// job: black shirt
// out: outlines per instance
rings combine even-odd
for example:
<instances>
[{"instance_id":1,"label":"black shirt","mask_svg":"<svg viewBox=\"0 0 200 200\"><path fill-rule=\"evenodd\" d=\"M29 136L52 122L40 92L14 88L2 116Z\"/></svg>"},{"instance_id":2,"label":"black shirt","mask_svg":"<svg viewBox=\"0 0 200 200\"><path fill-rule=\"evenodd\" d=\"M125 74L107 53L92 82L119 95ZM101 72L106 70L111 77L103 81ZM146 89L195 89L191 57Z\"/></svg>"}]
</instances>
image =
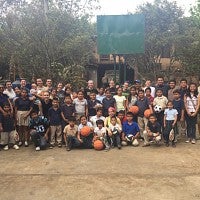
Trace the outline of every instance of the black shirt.
<instances>
[{"instance_id":1,"label":"black shirt","mask_svg":"<svg viewBox=\"0 0 200 200\"><path fill-rule=\"evenodd\" d=\"M161 127L159 123L157 121L154 125L149 121L147 124L147 126L150 130L152 133L158 133L158 131L161 135Z\"/></svg>"},{"instance_id":2,"label":"black shirt","mask_svg":"<svg viewBox=\"0 0 200 200\"><path fill-rule=\"evenodd\" d=\"M88 112L89 116L95 116L96 114L96 108L94 108L97 104L101 104L102 103L98 100L93 100L95 101L89 100L88 101Z\"/></svg>"},{"instance_id":3,"label":"black shirt","mask_svg":"<svg viewBox=\"0 0 200 200\"><path fill-rule=\"evenodd\" d=\"M103 113L106 118L108 115L108 108L113 107L115 106L116 102L116 100L112 97L109 99L107 99L106 97L102 100L103 108Z\"/></svg>"},{"instance_id":4,"label":"black shirt","mask_svg":"<svg viewBox=\"0 0 200 200\"><path fill-rule=\"evenodd\" d=\"M49 119L50 121L50 125L53 126L61 125L62 120L61 115L61 110L62 109L58 108L56 110L52 107L51 107L48 112Z\"/></svg>"},{"instance_id":5,"label":"black shirt","mask_svg":"<svg viewBox=\"0 0 200 200\"><path fill-rule=\"evenodd\" d=\"M29 111L31 107L32 109L33 107L33 103L30 99L29 101L29 98L23 99L20 97L18 98L17 98L15 102L15 106L16 106L18 111Z\"/></svg>"},{"instance_id":6,"label":"black shirt","mask_svg":"<svg viewBox=\"0 0 200 200\"><path fill-rule=\"evenodd\" d=\"M52 106L52 100L49 100L48 103L44 103L46 102L43 100L41 102L42 106L43 116L46 118L48 118L48 112L49 110Z\"/></svg>"},{"instance_id":7,"label":"black shirt","mask_svg":"<svg viewBox=\"0 0 200 200\"><path fill-rule=\"evenodd\" d=\"M13 116L9 114L10 115L4 116L4 115L0 113L0 123L1 123L3 128L3 132L10 132L14 130L15 129L14 124L14 118Z\"/></svg>"},{"instance_id":8,"label":"black shirt","mask_svg":"<svg viewBox=\"0 0 200 200\"><path fill-rule=\"evenodd\" d=\"M63 106L62 104L61 111L64 115L65 118L67 119L72 116L73 116L73 115L75 112L75 105L73 104L69 104L71 105L64 104Z\"/></svg>"},{"instance_id":9,"label":"black shirt","mask_svg":"<svg viewBox=\"0 0 200 200\"><path fill-rule=\"evenodd\" d=\"M86 88L85 87L84 93L84 97L87 99L91 98L89 96L91 92L94 92L95 94L99 94L98 93L97 89L93 88L92 89Z\"/></svg>"}]
</instances>

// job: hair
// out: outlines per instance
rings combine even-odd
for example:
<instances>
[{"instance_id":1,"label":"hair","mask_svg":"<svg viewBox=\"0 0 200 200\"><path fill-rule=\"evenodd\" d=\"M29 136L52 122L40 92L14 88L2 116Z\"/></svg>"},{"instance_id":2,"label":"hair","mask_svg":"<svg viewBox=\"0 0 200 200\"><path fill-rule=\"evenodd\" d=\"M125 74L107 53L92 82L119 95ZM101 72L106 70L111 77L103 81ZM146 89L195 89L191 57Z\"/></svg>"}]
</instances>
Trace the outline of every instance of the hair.
<instances>
[{"instance_id":1,"label":"hair","mask_svg":"<svg viewBox=\"0 0 200 200\"><path fill-rule=\"evenodd\" d=\"M162 75L158 75L157 77L157 81L160 77L161 78L164 80L164 77Z\"/></svg>"},{"instance_id":2,"label":"hair","mask_svg":"<svg viewBox=\"0 0 200 200\"><path fill-rule=\"evenodd\" d=\"M111 117L110 118L110 119L114 119L117 120L116 116L115 115Z\"/></svg>"},{"instance_id":3,"label":"hair","mask_svg":"<svg viewBox=\"0 0 200 200\"><path fill-rule=\"evenodd\" d=\"M173 92L173 94L177 93L180 94L180 90L179 89L175 89Z\"/></svg>"},{"instance_id":4,"label":"hair","mask_svg":"<svg viewBox=\"0 0 200 200\"><path fill-rule=\"evenodd\" d=\"M84 92L82 90L78 90L77 93L77 94L82 93L84 96Z\"/></svg>"},{"instance_id":5,"label":"hair","mask_svg":"<svg viewBox=\"0 0 200 200\"><path fill-rule=\"evenodd\" d=\"M124 110L121 110L117 113L119 114L121 114L125 115L125 111Z\"/></svg>"},{"instance_id":6,"label":"hair","mask_svg":"<svg viewBox=\"0 0 200 200\"><path fill-rule=\"evenodd\" d=\"M56 97L55 97L51 100L54 101L58 101L60 100Z\"/></svg>"},{"instance_id":7,"label":"hair","mask_svg":"<svg viewBox=\"0 0 200 200\"><path fill-rule=\"evenodd\" d=\"M171 83L172 82L176 84L176 80L172 79L168 82Z\"/></svg>"},{"instance_id":8,"label":"hair","mask_svg":"<svg viewBox=\"0 0 200 200\"><path fill-rule=\"evenodd\" d=\"M140 92L144 93L144 90L143 89L139 89L138 92L139 95L139 91Z\"/></svg>"},{"instance_id":9,"label":"hair","mask_svg":"<svg viewBox=\"0 0 200 200\"><path fill-rule=\"evenodd\" d=\"M191 98L191 92L190 87L191 85L195 85L196 86L196 90L194 92L194 96L197 97L198 96L198 92L197 85L196 83L190 83L186 93L186 97L187 96Z\"/></svg>"},{"instance_id":10,"label":"hair","mask_svg":"<svg viewBox=\"0 0 200 200\"><path fill-rule=\"evenodd\" d=\"M145 93L148 89L151 93L151 88L149 87L148 86L145 90Z\"/></svg>"},{"instance_id":11,"label":"hair","mask_svg":"<svg viewBox=\"0 0 200 200\"><path fill-rule=\"evenodd\" d=\"M130 88L130 92L133 88L136 92L136 87L135 86L131 86ZM128 97L128 101L130 102L131 100L131 96L132 98L131 94L131 92Z\"/></svg>"},{"instance_id":12,"label":"hair","mask_svg":"<svg viewBox=\"0 0 200 200\"><path fill-rule=\"evenodd\" d=\"M104 125L104 121L100 119L96 121L96 124L97 126L101 124L102 125Z\"/></svg>"},{"instance_id":13,"label":"hair","mask_svg":"<svg viewBox=\"0 0 200 200\"><path fill-rule=\"evenodd\" d=\"M103 112L103 109L100 107L98 107L96 111L96 112L101 111Z\"/></svg>"},{"instance_id":14,"label":"hair","mask_svg":"<svg viewBox=\"0 0 200 200\"><path fill-rule=\"evenodd\" d=\"M74 116L70 116L68 119L69 123L71 121L72 122L76 122L76 118Z\"/></svg>"},{"instance_id":15,"label":"hair","mask_svg":"<svg viewBox=\"0 0 200 200\"><path fill-rule=\"evenodd\" d=\"M183 81L187 83L187 79L183 78L180 80L180 83Z\"/></svg>"},{"instance_id":16,"label":"hair","mask_svg":"<svg viewBox=\"0 0 200 200\"><path fill-rule=\"evenodd\" d=\"M115 113L115 108L111 107L109 107L108 109L108 113L110 111L114 111Z\"/></svg>"},{"instance_id":17,"label":"hair","mask_svg":"<svg viewBox=\"0 0 200 200\"><path fill-rule=\"evenodd\" d=\"M35 110L32 110L30 114L31 117L33 113L34 115L34 113L37 114L39 113Z\"/></svg>"},{"instance_id":18,"label":"hair","mask_svg":"<svg viewBox=\"0 0 200 200\"><path fill-rule=\"evenodd\" d=\"M6 80L5 83L5 85L10 82L11 83L13 82L10 80Z\"/></svg>"},{"instance_id":19,"label":"hair","mask_svg":"<svg viewBox=\"0 0 200 200\"><path fill-rule=\"evenodd\" d=\"M3 106L3 108L6 106L10 107L10 104L8 103L4 103Z\"/></svg>"},{"instance_id":20,"label":"hair","mask_svg":"<svg viewBox=\"0 0 200 200\"><path fill-rule=\"evenodd\" d=\"M105 91L106 94L108 92L111 93L110 89L108 87Z\"/></svg>"},{"instance_id":21,"label":"hair","mask_svg":"<svg viewBox=\"0 0 200 200\"><path fill-rule=\"evenodd\" d=\"M167 106L170 102L173 106L173 101L169 100L167 103Z\"/></svg>"},{"instance_id":22,"label":"hair","mask_svg":"<svg viewBox=\"0 0 200 200\"><path fill-rule=\"evenodd\" d=\"M161 88L157 88L156 90L156 94L159 90L160 91L163 93L163 90Z\"/></svg>"},{"instance_id":23,"label":"hair","mask_svg":"<svg viewBox=\"0 0 200 200\"><path fill-rule=\"evenodd\" d=\"M81 115L79 119L81 120L82 118L86 118L86 119L88 118L84 115L82 115L82 117Z\"/></svg>"},{"instance_id":24,"label":"hair","mask_svg":"<svg viewBox=\"0 0 200 200\"><path fill-rule=\"evenodd\" d=\"M153 113L148 116L150 117L148 118L153 117L157 119L156 115Z\"/></svg>"},{"instance_id":25,"label":"hair","mask_svg":"<svg viewBox=\"0 0 200 200\"><path fill-rule=\"evenodd\" d=\"M127 112L126 116L129 116L127 115L134 117L133 113L131 112Z\"/></svg>"}]
</instances>

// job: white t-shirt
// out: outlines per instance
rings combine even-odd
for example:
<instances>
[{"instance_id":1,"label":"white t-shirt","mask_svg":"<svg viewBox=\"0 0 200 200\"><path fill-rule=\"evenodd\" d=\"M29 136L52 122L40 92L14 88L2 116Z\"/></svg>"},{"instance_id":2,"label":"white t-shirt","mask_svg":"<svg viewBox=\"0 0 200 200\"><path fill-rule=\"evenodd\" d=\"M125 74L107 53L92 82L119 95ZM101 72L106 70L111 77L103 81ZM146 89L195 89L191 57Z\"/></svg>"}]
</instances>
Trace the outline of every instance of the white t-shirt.
<instances>
[{"instance_id":1,"label":"white t-shirt","mask_svg":"<svg viewBox=\"0 0 200 200\"><path fill-rule=\"evenodd\" d=\"M117 112L119 112L121 110L125 110L124 103L124 101L127 99L125 98L127 97L123 96L114 95L115 101L116 99L116 104Z\"/></svg>"},{"instance_id":2,"label":"white t-shirt","mask_svg":"<svg viewBox=\"0 0 200 200\"><path fill-rule=\"evenodd\" d=\"M77 98L76 97L73 101L74 106L75 104L75 109L76 113L85 113L85 108L87 104L87 100L85 99L80 100Z\"/></svg>"},{"instance_id":3,"label":"white t-shirt","mask_svg":"<svg viewBox=\"0 0 200 200\"><path fill-rule=\"evenodd\" d=\"M166 116L166 120L168 121L172 120L171 121L175 120L175 118L178 114L178 111L175 109L167 109L169 108L165 109L164 113Z\"/></svg>"},{"instance_id":4,"label":"white t-shirt","mask_svg":"<svg viewBox=\"0 0 200 200\"><path fill-rule=\"evenodd\" d=\"M87 124L86 125L80 124L78 127L78 131L79 131L85 126L93 127L91 123L92 122L87 122Z\"/></svg>"},{"instance_id":5,"label":"white t-shirt","mask_svg":"<svg viewBox=\"0 0 200 200\"><path fill-rule=\"evenodd\" d=\"M106 133L106 128L104 127L103 126L100 130L97 126L94 130L94 133L99 137L103 137Z\"/></svg>"},{"instance_id":6,"label":"white t-shirt","mask_svg":"<svg viewBox=\"0 0 200 200\"><path fill-rule=\"evenodd\" d=\"M98 120L103 120L104 122L105 118L104 116L99 117L98 118L96 114L94 117L93 115L90 119L90 123L91 122L94 128L96 128L97 127L96 122Z\"/></svg>"}]
</instances>

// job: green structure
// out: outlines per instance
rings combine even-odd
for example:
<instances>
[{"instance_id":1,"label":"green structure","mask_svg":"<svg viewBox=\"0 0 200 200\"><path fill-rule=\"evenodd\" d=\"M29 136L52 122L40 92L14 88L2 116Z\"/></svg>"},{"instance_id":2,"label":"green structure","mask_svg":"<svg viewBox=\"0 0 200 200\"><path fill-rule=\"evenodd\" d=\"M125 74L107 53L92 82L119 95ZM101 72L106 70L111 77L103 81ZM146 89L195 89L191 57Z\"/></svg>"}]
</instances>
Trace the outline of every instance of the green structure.
<instances>
[{"instance_id":1,"label":"green structure","mask_svg":"<svg viewBox=\"0 0 200 200\"><path fill-rule=\"evenodd\" d=\"M97 43L98 53L101 55L110 55L108 54L120 55L129 54L144 53L144 38L145 20L143 15L139 14L135 14L133 15L113 15L97 16Z\"/></svg>"}]
</instances>

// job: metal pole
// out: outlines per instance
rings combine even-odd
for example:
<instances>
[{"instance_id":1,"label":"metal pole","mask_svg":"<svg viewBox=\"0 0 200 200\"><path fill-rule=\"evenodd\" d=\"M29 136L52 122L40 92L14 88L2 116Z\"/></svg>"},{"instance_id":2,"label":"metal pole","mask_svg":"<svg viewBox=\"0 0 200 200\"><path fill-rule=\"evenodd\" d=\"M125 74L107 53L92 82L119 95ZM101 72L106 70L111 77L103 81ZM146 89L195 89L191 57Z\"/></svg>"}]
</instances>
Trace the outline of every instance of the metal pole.
<instances>
[{"instance_id":1,"label":"metal pole","mask_svg":"<svg viewBox=\"0 0 200 200\"><path fill-rule=\"evenodd\" d=\"M127 77L127 68L125 60L125 57L124 59L124 65L123 63L124 67L124 83L126 81Z\"/></svg>"},{"instance_id":2,"label":"metal pole","mask_svg":"<svg viewBox=\"0 0 200 200\"><path fill-rule=\"evenodd\" d=\"M119 57L119 83L121 84L122 83L121 76L121 69L120 56Z\"/></svg>"},{"instance_id":3,"label":"metal pole","mask_svg":"<svg viewBox=\"0 0 200 200\"><path fill-rule=\"evenodd\" d=\"M114 81L116 84L116 55L113 55L114 61Z\"/></svg>"}]
</instances>

